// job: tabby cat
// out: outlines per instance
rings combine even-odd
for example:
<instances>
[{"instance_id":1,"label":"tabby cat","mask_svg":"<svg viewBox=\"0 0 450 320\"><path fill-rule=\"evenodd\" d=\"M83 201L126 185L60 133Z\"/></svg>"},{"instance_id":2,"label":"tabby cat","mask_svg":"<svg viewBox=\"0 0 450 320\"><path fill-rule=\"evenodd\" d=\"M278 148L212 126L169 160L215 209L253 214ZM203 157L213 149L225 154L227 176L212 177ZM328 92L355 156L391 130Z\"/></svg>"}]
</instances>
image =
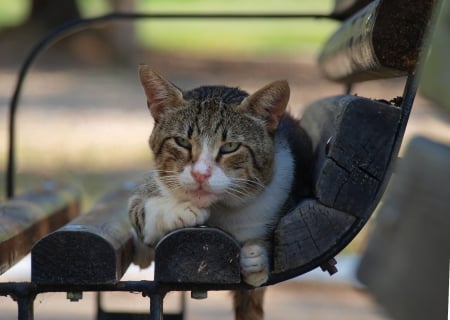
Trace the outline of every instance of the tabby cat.
<instances>
[{"instance_id":1,"label":"tabby cat","mask_svg":"<svg viewBox=\"0 0 450 320\"><path fill-rule=\"evenodd\" d=\"M243 281L256 288L267 282L270 269L271 243L272 232L285 208L292 204L293 198L308 192L307 175L295 180L298 170L305 170L305 162L298 155L311 153L308 139L297 123L286 111L290 93L287 81L276 81L265 86L251 95L239 89L221 86L204 86L188 91L182 91L146 65L141 65L139 71L140 79L146 93L148 107L154 120L154 127L149 140L150 147L154 155L154 166L143 184L139 186L129 200L129 217L138 237L146 246L153 247L167 233L178 228L205 225L221 228L232 235L242 245L240 259ZM234 292L235 319L263 319L263 288ZM142 266L149 263L149 256L142 253L136 256L136 262Z\"/></svg>"}]
</instances>

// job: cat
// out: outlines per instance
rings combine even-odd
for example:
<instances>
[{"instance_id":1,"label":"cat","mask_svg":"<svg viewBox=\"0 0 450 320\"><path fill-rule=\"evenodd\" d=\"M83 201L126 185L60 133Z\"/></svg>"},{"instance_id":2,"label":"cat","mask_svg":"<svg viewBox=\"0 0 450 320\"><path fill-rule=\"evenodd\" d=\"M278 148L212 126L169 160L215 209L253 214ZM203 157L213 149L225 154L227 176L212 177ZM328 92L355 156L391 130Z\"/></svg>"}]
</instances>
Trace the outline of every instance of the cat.
<instances>
[{"instance_id":1,"label":"cat","mask_svg":"<svg viewBox=\"0 0 450 320\"><path fill-rule=\"evenodd\" d=\"M309 195L307 160L311 152L310 141L295 119L286 112L290 93L288 81L274 81L250 95L241 89L222 86L204 86L188 91L182 91L147 65L140 65L139 76L147 98L147 104L154 121L154 127L149 140L149 144L154 156L154 166L145 180L134 192L129 200L129 217L142 246L154 247L164 235L178 228L202 225L220 228L233 236L241 245L240 264L243 281L257 289L234 292L235 319L262 319L264 289L259 287L268 281L271 265L271 239L273 231L282 214L300 197ZM136 258L137 263L143 266L148 265L151 255ZM297 180L300 171L306 171Z\"/></svg>"}]
</instances>

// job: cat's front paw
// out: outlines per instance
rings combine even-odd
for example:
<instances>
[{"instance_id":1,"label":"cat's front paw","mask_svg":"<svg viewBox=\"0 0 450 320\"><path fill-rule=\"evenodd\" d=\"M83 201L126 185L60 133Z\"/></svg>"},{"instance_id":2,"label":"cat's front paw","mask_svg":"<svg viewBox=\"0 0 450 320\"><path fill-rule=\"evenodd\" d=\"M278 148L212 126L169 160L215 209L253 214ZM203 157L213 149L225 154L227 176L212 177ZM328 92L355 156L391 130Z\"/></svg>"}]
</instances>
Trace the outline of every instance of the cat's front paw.
<instances>
[{"instance_id":1,"label":"cat's front paw","mask_svg":"<svg viewBox=\"0 0 450 320\"><path fill-rule=\"evenodd\" d=\"M151 247L142 242L138 237L134 229L132 229L133 241L133 264L138 265L141 269L146 268L151 264L154 259L154 249Z\"/></svg>"},{"instance_id":2,"label":"cat's front paw","mask_svg":"<svg viewBox=\"0 0 450 320\"><path fill-rule=\"evenodd\" d=\"M191 227L203 224L209 217L209 211L204 208L199 208L193 205L189 202L178 202L174 203L166 198L149 198L145 204L145 217L146 215L143 237L145 244L155 245L164 235L173 230L185 227Z\"/></svg>"},{"instance_id":3,"label":"cat's front paw","mask_svg":"<svg viewBox=\"0 0 450 320\"><path fill-rule=\"evenodd\" d=\"M269 270L269 262L267 250L265 247L259 244L252 243L245 244L241 249L240 262L243 279L247 284L257 287L263 284L268 280Z\"/></svg>"}]
</instances>

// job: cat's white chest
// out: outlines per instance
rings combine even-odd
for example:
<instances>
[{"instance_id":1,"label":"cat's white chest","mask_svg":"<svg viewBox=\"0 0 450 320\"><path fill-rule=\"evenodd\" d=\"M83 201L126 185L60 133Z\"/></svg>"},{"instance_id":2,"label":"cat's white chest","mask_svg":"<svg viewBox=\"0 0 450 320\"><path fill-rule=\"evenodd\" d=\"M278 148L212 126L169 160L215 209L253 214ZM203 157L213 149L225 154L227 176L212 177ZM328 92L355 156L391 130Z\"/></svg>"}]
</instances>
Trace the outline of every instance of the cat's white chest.
<instances>
[{"instance_id":1,"label":"cat's white chest","mask_svg":"<svg viewBox=\"0 0 450 320\"><path fill-rule=\"evenodd\" d=\"M281 208L287 199L293 181L294 163L293 157L289 148L286 143L279 142L276 146L274 168L274 175L272 180L262 193L243 206L235 208L223 207L211 210L211 215L205 224L221 228L233 235L239 242L244 242L250 239L261 238L265 237L270 225L276 222Z\"/></svg>"}]
</instances>

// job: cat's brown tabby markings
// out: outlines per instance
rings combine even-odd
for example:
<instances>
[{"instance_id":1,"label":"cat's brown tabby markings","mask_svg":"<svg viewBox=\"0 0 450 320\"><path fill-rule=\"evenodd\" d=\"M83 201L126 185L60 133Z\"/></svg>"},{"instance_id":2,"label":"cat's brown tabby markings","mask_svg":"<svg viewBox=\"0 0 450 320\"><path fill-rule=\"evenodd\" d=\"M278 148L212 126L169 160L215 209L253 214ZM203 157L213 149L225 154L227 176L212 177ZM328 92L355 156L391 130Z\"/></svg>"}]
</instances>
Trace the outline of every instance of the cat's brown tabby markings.
<instances>
[{"instance_id":1,"label":"cat's brown tabby markings","mask_svg":"<svg viewBox=\"0 0 450 320\"><path fill-rule=\"evenodd\" d=\"M155 122L149 143L154 156L154 166L144 183L138 187L129 202L129 214L131 222L141 242L151 248L167 233L178 228L202 225L218 227L230 233L242 246L240 260L243 281L255 287L263 285L268 279L270 269L271 243L272 232L285 208L291 204L292 195L307 194L307 174L302 178L294 180L300 170L308 172L298 154L310 155L308 140L296 121L286 113L290 90L287 81L277 81L269 84L250 95L240 89L221 86L206 86L183 92L148 66L142 65L138 73L147 97L148 107ZM234 292L235 319L263 319L262 304L264 289ZM149 256L143 251L134 258L141 266L149 263Z\"/></svg>"}]
</instances>

